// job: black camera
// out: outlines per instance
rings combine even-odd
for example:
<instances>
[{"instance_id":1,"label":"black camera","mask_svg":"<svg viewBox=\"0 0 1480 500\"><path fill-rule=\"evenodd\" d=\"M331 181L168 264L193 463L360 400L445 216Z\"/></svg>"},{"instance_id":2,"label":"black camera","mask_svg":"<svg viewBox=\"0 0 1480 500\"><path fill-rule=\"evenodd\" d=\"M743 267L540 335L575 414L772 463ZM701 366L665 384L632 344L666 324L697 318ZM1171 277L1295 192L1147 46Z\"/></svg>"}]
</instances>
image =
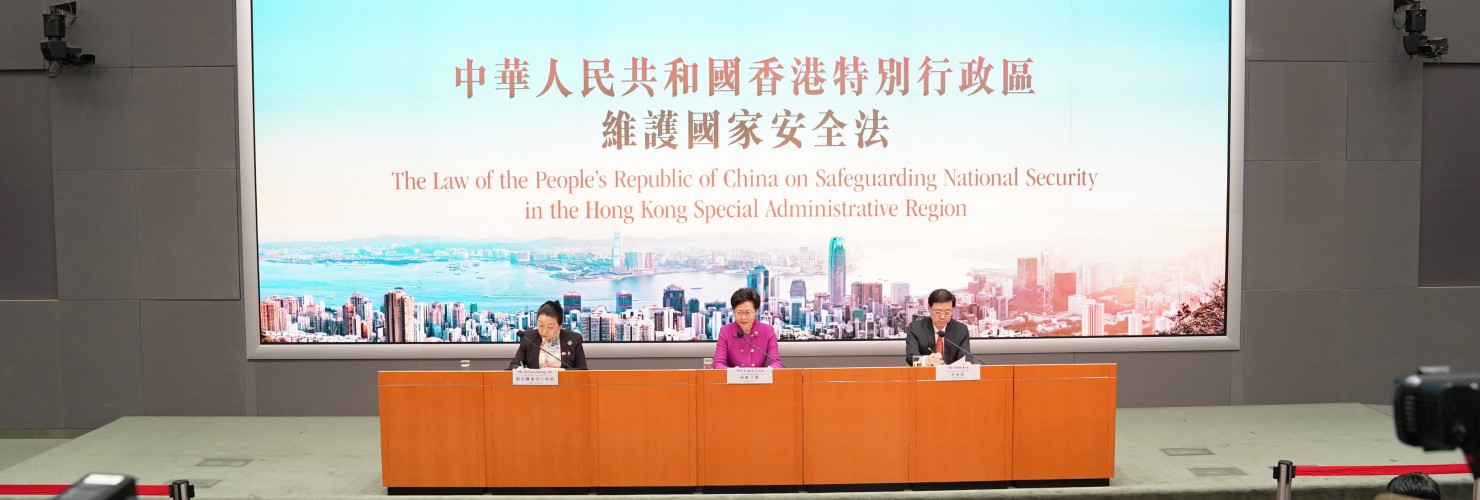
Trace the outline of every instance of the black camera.
<instances>
[{"instance_id":1,"label":"black camera","mask_svg":"<svg viewBox=\"0 0 1480 500\"><path fill-rule=\"evenodd\" d=\"M67 66L88 66L95 63L95 56L91 54L84 54L82 48L69 46L65 39L66 33L69 26L68 21L69 14L75 19L77 15L77 6L75 1L51 5L47 13L43 15L43 34L48 39L40 43L40 48L44 59L50 63L54 62Z\"/></svg>"},{"instance_id":2,"label":"black camera","mask_svg":"<svg viewBox=\"0 0 1480 500\"><path fill-rule=\"evenodd\" d=\"M58 496L55 500L137 500L136 485L136 480L132 477L124 475L94 473L83 477Z\"/></svg>"},{"instance_id":3,"label":"black camera","mask_svg":"<svg viewBox=\"0 0 1480 500\"><path fill-rule=\"evenodd\" d=\"M1408 33L1403 38L1404 51L1410 56L1417 55L1427 58L1437 58L1447 53L1449 49L1447 38L1430 38L1423 34L1426 30L1426 10L1422 6L1420 0L1394 0L1394 10L1400 9L1406 5L1412 4L1405 12L1405 19L1402 29Z\"/></svg>"},{"instance_id":4,"label":"black camera","mask_svg":"<svg viewBox=\"0 0 1480 500\"><path fill-rule=\"evenodd\" d=\"M1449 45L1446 38L1429 38L1423 35L1408 35L1404 37L1404 45L1405 51L1410 55L1417 55L1427 58L1437 58L1447 53L1449 49Z\"/></svg>"},{"instance_id":5,"label":"black camera","mask_svg":"<svg viewBox=\"0 0 1480 500\"><path fill-rule=\"evenodd\" d=\"M1480 412L1476 412L1480 399L1480 374L1450 374L1447 367L1421 368L1418 373L1397 379L1394 397L1394 421L1399 440L1405 444L1422 447L1426 451L1462 449L1468 461L1480 450ZM1470 461L1472 472L1476 472L1476 462Z\"/></svg>"}]
</instances>

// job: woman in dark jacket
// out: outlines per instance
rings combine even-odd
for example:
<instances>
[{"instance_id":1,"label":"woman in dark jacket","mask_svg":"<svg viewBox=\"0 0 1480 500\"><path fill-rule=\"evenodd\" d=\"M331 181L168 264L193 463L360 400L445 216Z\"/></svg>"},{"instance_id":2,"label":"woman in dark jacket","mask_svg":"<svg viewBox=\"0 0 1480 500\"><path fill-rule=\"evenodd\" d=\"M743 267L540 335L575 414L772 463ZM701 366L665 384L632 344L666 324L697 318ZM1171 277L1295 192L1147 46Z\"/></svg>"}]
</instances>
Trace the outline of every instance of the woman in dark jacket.
<instances>
[{"instance_id":1,"label":"woman in dark jacket","mask_svg":"<svg viewBox=\"0 0 1480 500\"><path fill-rule=\"evenodd\" d=\"M538 310L536 328L519 333L520 344L514 358L509 365L509 369L521 368L557 368L583 370L587 369L581 336L577 333L561 328L563 313L559 302L551 300L542 304Z\"/></svg>"}]
</instances>

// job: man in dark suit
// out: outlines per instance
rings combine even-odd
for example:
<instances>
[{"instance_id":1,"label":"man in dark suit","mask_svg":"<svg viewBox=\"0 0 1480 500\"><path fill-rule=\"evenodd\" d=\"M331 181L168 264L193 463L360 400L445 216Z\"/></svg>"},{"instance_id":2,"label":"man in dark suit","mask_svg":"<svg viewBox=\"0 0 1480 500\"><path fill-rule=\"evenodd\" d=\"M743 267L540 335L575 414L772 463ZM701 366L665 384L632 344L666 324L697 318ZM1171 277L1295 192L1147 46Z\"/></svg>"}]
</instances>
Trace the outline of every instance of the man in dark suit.
<instances>
[{"instance_id":1,"label":"man in dark suit","mask_svg":"<svg viewBox=\"0 0 1480 500\"><path fill-rule=\"evenodd\" d=\"M955 305L955 299L952 293L944 289L937 289L929 294L927 301L929 316L917 319L908 326L906 338L906 365L912 365L916 356L923 356L926 365L950 364L966 356L970 349L967 326L951 318Z\"/></svg>"}]
</instances>

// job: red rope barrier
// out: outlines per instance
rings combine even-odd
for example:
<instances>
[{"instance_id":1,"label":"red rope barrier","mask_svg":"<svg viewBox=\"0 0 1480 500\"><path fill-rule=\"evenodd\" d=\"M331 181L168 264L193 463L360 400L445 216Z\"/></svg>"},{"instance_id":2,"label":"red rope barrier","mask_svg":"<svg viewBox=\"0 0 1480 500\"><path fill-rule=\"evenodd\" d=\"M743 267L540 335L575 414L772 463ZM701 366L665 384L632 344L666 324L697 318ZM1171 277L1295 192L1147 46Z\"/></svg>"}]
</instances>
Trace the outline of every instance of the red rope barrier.
<instances>
[{"instance_id":1,"label":"red rope barrier","mask_svg":"<svg viewBox=\"0 0 1480 500\"><path fill-rule=\"evenodd\" d=\"M1439 464L1437 465L1394 465L1372 466L1327 466L1299 465L1295 467L1297 477L1316 476L1395 476L1415 472L1420 472L1431 475L1442 474L1458 474L1471 472L1467 464Z\"/></svg>"},{"instance_id":2,"label":"red rope barrier","mask_svg":"<svg viewBox=\"0 0 1480 500\"><path fill-rule=\"evenodd\" d=\"M59 495L73 485L0 485L0 495L32 496ZM169 485L137 485L136 490L137 496L155 496L170 497Z\"/></svg>"}]
</instances>

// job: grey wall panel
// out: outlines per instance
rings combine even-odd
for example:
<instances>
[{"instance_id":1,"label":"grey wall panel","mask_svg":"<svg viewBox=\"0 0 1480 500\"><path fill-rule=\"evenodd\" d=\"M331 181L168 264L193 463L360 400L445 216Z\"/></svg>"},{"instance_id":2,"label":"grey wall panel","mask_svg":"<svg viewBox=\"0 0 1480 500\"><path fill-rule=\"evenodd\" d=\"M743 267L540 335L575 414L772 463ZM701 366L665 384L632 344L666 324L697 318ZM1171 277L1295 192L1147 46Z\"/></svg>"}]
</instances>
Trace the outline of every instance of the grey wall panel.
<instances>
[{"instance_id":1,"label":"grey wall panel","mask_svg":"<svg viewBox=\"0 0 1480 500\"><path fill-rule=\"evenodd\" d=\"M65 428L93 428L102 426L120 417L143 414L142 342L140 335L140 303L136 300L93 301L74 300L60 302L61 362L61 376L66 414Z\"/></svg>"},{"instance_id":2,"label":"grey wall panel","mask_svg":"<svg viewBox=\"0 0 1480 500\"><path fill-rule=\"evenodd\" d=\"M413 362L411 370L430 371L446 371L461 370L460 359L421 359L417 360L408 360ZM502 359L470 359L470 370L506 370L509 362L508 358Z\"/></svg>"},{"instance_id":3,"label":"grey wall panel","mask_svg":"<svg viewBox=\"0 0 1480 500\"><path fill-rule=\"evenodd\" d=\"M1418 288L1419 326L1423 332L1423 341L1405 346L1427 364L1448 365L1456 372L1469 373L1480 372L1480 340L1475 319L1476 311L1480 311L1480 287L1454 287L1450 288Z\"/></svg>"},{"instance_id":4,"label":"grey wall panel","mask_svg":"<svg viewBox=\"0 0 1480 500\"><path fill-rule=\"evenodd\" d=\"M132 151L139 168L234 169L237 163L235 99L235 70L231 67L189 67L185 68L139 68L133 72L135 108L131 130L133 134Z\"/></svg>"},{"instance_id":5,"label":"grey wall panel","mask_svg":"<svg viewBox=\"0 0 1480 500\"><path fill-rule=\"evenodd\" d=\"M1349 15L1348 22L1349 49L1348 61L1409 61L1409 56L1403 51L1402 38L1405 32L1399 28L1395 28L1393 2L1384 0L1353 0L1348 2ZM1403 16L1396 16L1396 26L1402 27Z\"/></svg>"},{"instance_id":6,"label":"grey wall panel","mask_svg":"<svg viewBox=\"0 0 1480 500\"><path fill-rule=\"evenodd\" d=\"M132 0L132 34L133 62L138 67L230 66L235 64L235 2L231 0Z\"/></svg>"},{"instance_id":7,"label":"grey wall panel","mask_svg":"<svg viewBox=\"0 0 1480 500\"><path fill-rule=\"evenodd\" d=\"M58 172L54 174L58 292L61 299L133 299L138 297L137 244L137 224L139 204L135 173L130 171L93 171Z\"/></svg>"},{"instance_id":8,"label":"grey wall panel","mask_svg":"<svg viewBox=\"0 0 1480 500\"><path fill-rule=\"evenodd\" d=\"M1451 51L1443 58L1443 63L1480 63L1480 38L1474 35L1480 32L1480 3L1472 0L1425 0L1424 5L1428 10L1426 35L1432 37L1444 37L1450 40Z\"/></svg>"},{"instance_id":9,"label":"grey wall panel","mask_svg":"<svg viewBox=\"0 0 1480 500\"><path fill-rule=\"evenodd\" d=\"M44 66L44 59L40 56L39 43L43 38L41 15L47 11L47 5L53 3L46 0L0 0L0 71L13 70L41 70Z\"/></svg>"},{"instance_id":10,"label":"grey wall panel","mask_svg":"<svg viewBox=\"0 0 1480 500\"><path fill-rule=\"evenodd\" d=\"M331 361L270 361L252 362L257 403L256 415L261 416L378 416L377 372L382 371L412 371L418 369L416 360L335 360Z\"/></svg>"},{"instance_id":11,"label":"grey wall panel","mask_svg":"<svg viewBox=\"0 0 1480 500\"><path fill-rule=\"evenodd\" d=\"M1479 111L1480 66L1428 65L1419 73L1398 48L1400 33L1390 27L1391 4L1379 2L1249 0L1247 26L1246 197L1244 350L1236 352L984 355L990 364L1120 362L1122 404L1131 406L1339 401L1381 402L1390 372L1430 360L1480 372L1480 365L1460 354L1478 352L1472 320L1480 295L1472 288L1416 289L1413 285L1480 285L1480 217L1480 170L1471 167L1480 150L1473 136ZM30 378L51 376L58 362L66 373L25 416L0 406L0 427L93 425L117 414L363 414L376 404L370 386L355 382L381 368L455 369L458 360L243 362L241 307L238 297L235 105L233 0L84 0L73 41L98 54L105 68L69 70L55 80L38 80L39 72L0 74L0 102L17 92L31 96L0 107L0 171L11 177L45 173L49 188L0 185L0 213L44 214L53 207L54 297L61 297L60 314L28 302L0 303L0 335L60 331L62 353L50 366L29 358L16 365L0 351L0 376L8 369ZM0 0L0 70L41 69L37 46L44 0ZM30 270L45 276L44 226L5 225L5 234L37 233L0 243L0 299L15 290L44 294L45 282L22 277ZM1449 36L1455 45L1447 62L1480 61L1480 16L1480 2L1430 0L1430 36ZM900 355L843 358L787 357L788 367L897 366ZM694 368L698 358L592 359L597 369ZM77 363L125 373L138 364L138 379L93 384ZM45 108L44 135L34 140L34 109ZM44 143L46 171L25 165L38 156L37 141ZM507 360L473 360L473 369L501 369ZM133 337L140 357L119 356ZM0 383L0 401L21 393ZM1310 311L1342 311L1340 321ZM137 400L122 397L138 386Z\"/></svg>"},{"instance_id":12,"label":"grey wall panel","mask_svg":"<svg viewBox=\"0 0 1480 500\"><path fill-rule=\"evenodd\" d=\"M1339 318L1332 317L1342 308L1343 294L1338 290L1298 290L1294 291L1249 291L1244 293L1244 330L1241 342L1243 404L1276 404L1336 402L1341 400L1340 359L1334 356L1343 326Z\"/></svg>"},{"instance_id":13,"label":"grey wall panel","mask_svg":"<svg viewBox=\"0 0 1480 500\"><path fill-rule=\"evenodd\" d=\"M696 358L610 358L588 359L588 368L595 370L651 370L674 369L697 369L702 367L702 357Z\"/></svg>"},{"instance_id":14,"label":"grey wall panel","mask_svg":"<svg viewBox=\"0 0 1480 500\"><path fill-rule=\"evenodd\" d=\"M1443 65L1426 67L1424 79L1423 123L1424 132L1420 214L1421 225L1419 286L1480 286L1480 259L1476 259L1476 250L1480 246L1480 195L1480 168L1476 168L1476 158L1480 158L1480 141L1476 140L1476 130L1480 128L1480 99L1475 99L1476 89L1480 89L1480 65Z\"/></svg>"},{"instance_id":15,"label":"grey wall panel","mask_svg":"<svg viewBox=\"0 0 1480 500\"><path fill-rule=\"evenodd\" d=\"M133 70L129 68L84 68L68 70L50 81L51 128L53 168L57 170L127 169L136 168L132 154Z\"/></svg>"},{"instance_id":16,"label":"grey wall panel","mask_svg":"<svg viewBox=\"0 0 1480 500\"><path fill-rule=\"evenodd\" d=\"M1416 346L1428 345L1418 317L1418 290L1412 287L1345 291L1341 317L1342 331L1331 343L1340 362L1341 400L1377 404L1392 404L1394 378L1401 374L1412 373L1417 367L1435 359L1433 355L1446 353L1426 352Z\"/></svg>"},{"instance_id":17,"label":"grey wall panel","mask_svg":"<svg viewBox=\"0 0 1480 500\"><path fill-rule=\"evenodd\" d=\"M1420 166L1418 162L1353 162L1346 163L1346 200L1343 257L1343 285L1348 288L1370 288L1417 287L1418 263Z\"/></svg>"},{"instance_id":18,"label":"grey wall panel","mask_svg":"<svg viewBox=\"0 0 1480 500\"><path fill-rule=\"evenodd\" d=\"M1342 281L1342 218L1345 208L1345 167L1343 162L1245 162L1244 290L1340 288Z\"/></svg>"},{"instance_id":19,"label":"grey wall panel","mask_svg":"<svg viewBox=\"0 0 1480 500\"><path fill-rule=\"evenodd\" d=\"M0 111L5 117L0 123L0 185L0 254L0 299L57 299L55 229L50 142L50 111L46 78L39 72L0 72Z\"/></svg>"},{"instance_id":20,"label":"grey wall panel","mask_svg":"<svg viewBox=\"0 0 1480 500\"><path fill-rule=\"evenodd\" d=\"M1231 376L1232 352L1197 352L1084 353L1074 355L1074 363L1117 363L1117 403L1119 407L1146 407L1226 405L1231 403Z\"/></svg>"},{"instance_id":21,"label":"grey wall panel","mask_svg":"<svg viewBox=\"0 0 1480 500\"><path fill-rule=\"evenodd\" d=\"M152 415L210 416L246 414L244 373L245 369L245 347L242 339L244 310L240 301L162 301L146 300L141 302L141 326L145 414Z\"/></svg>"},{"instance_id":22,"label":"grey wall panel","mask_svg":"<svg viewBox=\"0 0 1480 500\"><path fill-rule=\"evenodd\" d=\"M1423 92L1422 81L1422 66L1417 62L1354 62L1348 64L1347 91L1347 159L1352 160L1420 160Z\"/></svg>"},{"instance_id":23,"label":"grey wall panel","mask_svg":"<svg viewBox=\"0 0 1480 500\"><path fill-rule=\"evenodd\" d=\"M1076 362L1075 359L1080 354L1066 353L1047 353L1045 354L988 354L984 355L978 354L986 363L991 364L1068 364Z\"/></svg>"},{"instance_id":24,"label":"grey wall panel","mask_svg":"<svg viewBox=\"0 0 1480 500\"><path fill-rule=\"evenodd\" d=\"M0 428L59 428L63 426L64 418L58 331L58 307L56 301L0 301L0 358Z\"/></svg>"},{"instance_id":25,"label":"grey wall panel","mask_svg":"<svg viewBox=\"0 0 1480 500\"><path fill-rule=\"evenodd\" d=\"M83 49L84 53L93 54L96 58L95 67L132 67L130 15L132 0L78 0L78 15L69 19L71 25L68 30L66 39L71 47ZM40 17L39 12L33 15L36 20L33 28L39 42L40 32ZM48 3L61 3L56 0Z\"/></svg>"},{"instance_id":26,"label":"grey wall panel","mask_svg":"<svg viewBox=\"0 0 1480 500\"><path fill-rule=\"evenodd\" d=\"M1348 49L1348 8L1345 0L1310 0L1295 2L1276 0L1247 0L1246 5L1246 55L1250 61L1345 61Z\"/></svg>"},{"instance_id":27,"label":"grey wall panel","mask_svg":"<svg viewBox=\"0 0 1480 500\"><path fill-rule=\"evenodd\" d=\"M1246 160L1341 160L1346 158L1346 128L1347 120L1346 63L1248 62L1245 133Z\"/></svg>"},{"instance_id":28,"label":"grey wall panel","mask_svg":"<svg viewBox=\"0 0 1480 500\"><path fill-rule=\"evenodd\" d=\"M852 356L846 357L786 356L783 348L782 352L783 356L782 361L788 368L823 368L846 367L877 367L904 366L904 357L902 348L899 356ZM698 364L702 365L702 359Z\"/></svg>"},{"instance_id":29,"label":"grey wall panel","mask_svg":"<svg viewBox=\"0 0 1480 500\"><path fill-rule=\"evenodd\" d=\"M139 251L138 256L140 297L149 299L240 299L240 267L237 212L237 172L229 170L148 170L138 172L140 213L138 228Z\"/></svg>"}]
</instances>

